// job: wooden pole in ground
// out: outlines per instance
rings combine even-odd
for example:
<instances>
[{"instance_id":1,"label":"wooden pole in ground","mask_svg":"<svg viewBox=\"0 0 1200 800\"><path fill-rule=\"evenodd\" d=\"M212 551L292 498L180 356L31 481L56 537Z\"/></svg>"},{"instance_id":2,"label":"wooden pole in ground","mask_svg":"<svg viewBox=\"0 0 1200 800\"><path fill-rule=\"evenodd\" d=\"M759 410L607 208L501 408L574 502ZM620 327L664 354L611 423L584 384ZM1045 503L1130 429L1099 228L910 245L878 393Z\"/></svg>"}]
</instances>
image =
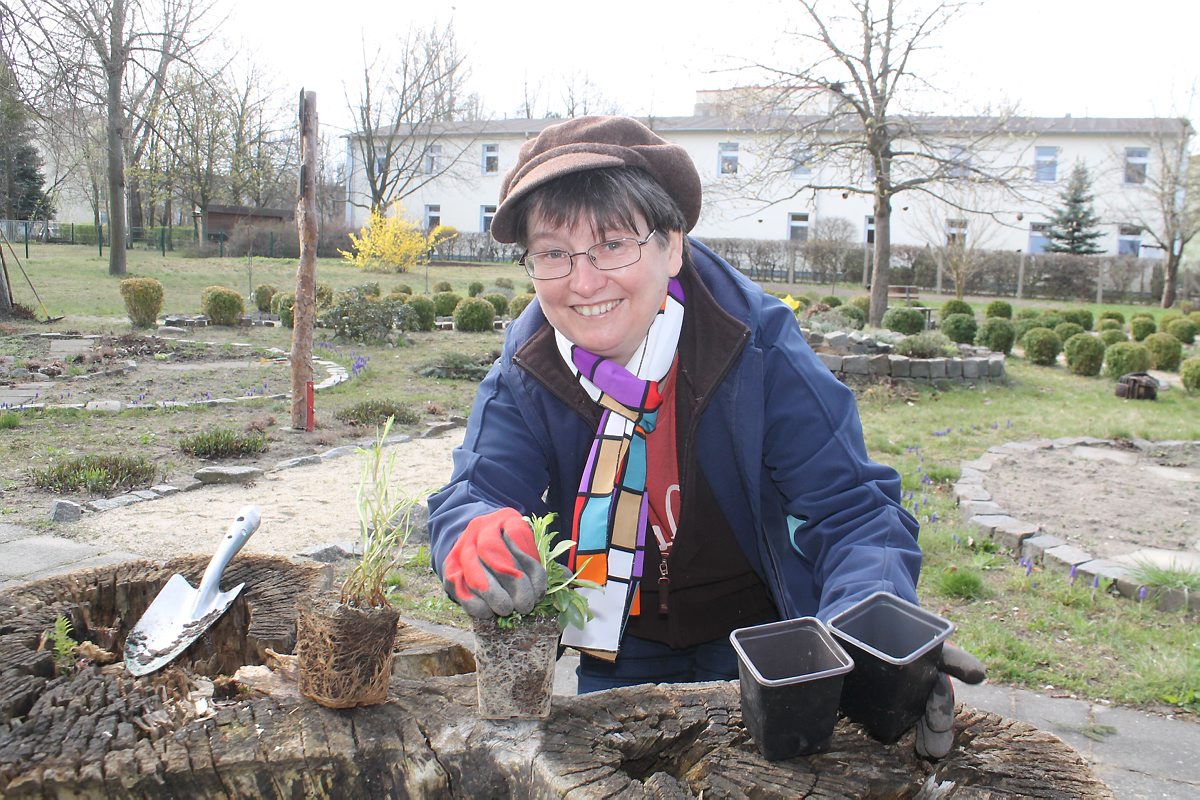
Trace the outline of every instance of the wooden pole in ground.
<instances>
[{"instance_id":1,"label":"wooden pole in ground","mask_svg":"<svg viewBox=\"0 0 1200 800\"><path fill-rule=\"evenodd\" d=\"M317 214L315 204L315 184L317 164L317 112L315 92L301 90L299 109L301 136L301 164L299 197L296 215L300 245L300 253L294 307L294 325L290 357L292 370L291 424L294 429L311 430L312 413L310 391L312 380L312 349L315 318L315 267L317 236Z\"/></svg>"}]
</instances>

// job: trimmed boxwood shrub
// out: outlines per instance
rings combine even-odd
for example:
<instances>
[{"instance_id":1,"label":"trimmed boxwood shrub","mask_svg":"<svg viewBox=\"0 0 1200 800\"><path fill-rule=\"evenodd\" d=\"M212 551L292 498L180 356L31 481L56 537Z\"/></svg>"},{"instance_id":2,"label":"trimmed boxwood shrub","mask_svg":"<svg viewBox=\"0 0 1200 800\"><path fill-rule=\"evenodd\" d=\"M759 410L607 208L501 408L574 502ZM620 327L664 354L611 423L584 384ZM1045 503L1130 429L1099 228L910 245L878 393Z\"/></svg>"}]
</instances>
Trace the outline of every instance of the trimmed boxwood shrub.
<instances>
[{"instance_id":1,"label":"trimmed boxwood shrub","mask_svg":"<svg viewBox=\"0 0 1200 800\"><path fill-rule=\"evenodd\" d=\"M870 295L858 295L847 301L847 305L859 308L865 315L869 315L870 307Z\"/></svg>"},{"instance_id":2,"label":"trimmed boxwood shrub","mask_svg":"<svg viewBox=\"0 0 1200 800\"><path fill-rule=\"evenodd\" d=\"M1103 365L1105 349L1104 343L1097 337L1085 332L1079 332L1065 341L1064 348L1067 364L1070 371L1076 374L1086 376L1095 376L1099 374Z\"/></svg>"},{"instance_id":3,"label":"trimmed boxwood shrub","mask_svg":"<svg viewBox=\"0 0 1200 800\"><path fill-rule=\"evenodd\" d=\"M1196 311L1193 311L1188 314L1188 319L1190 320L1198 326L1200 326L1200 310Z\"/></svg>"},{"instance_id":4,"label":"trimmed boxwood shrub","mask_svg":"<svg viewBox=\"0 0 1200 800\"><path fill-rule=\"evenodd\" d=\"M820 298L819 302L824 304L832 308L840 307L844 302L840 298L834 295L828 295Z\"/></svg>"},{"instance_id":5,"label":"trimmed boxwood shrub","mask_svg":"<svg viewBox=\"0 0 1200 800\"><path fill-rule=\"evenodd\" d=\"M535 296L534 294L521 294L516 296L509 302L508 313L512 319L516 319L533 300Z\"/></svg>"},{"instance_id":6,"label":"trimmed boxwood shrub","mask_svg":"<svg viewBox=\"0 0 1200 800\"><path fill-rule=\"evenodd\" d=\"M1008 318L1000 317L990 317L980 325L976 334L975 343L994 352L1009 354L1015 341L1015 326Z\"/></svg>"},{"instance_id":7,"label":"trimmed boxwood shrub","mask_svg":"<svg viewBox=\"0 0 1200 800\"><path fill-rule=\"evenodd\" d=\"M1171 322L1165 326L1166 332L1177 339L1183 344L1193 344L1200 327L1189 318L1179 318Z\"/></svg>"},{"instance_id":8,"label":"trimmed boxwood shrub","mask_svg":"<svg viewBox=\"0 0 1200 800\"><path fill-rule=\"evenodd\" d=\"M864 327L867 320L868 313L855 305L848 303L837 308L837 313L854 321L853 329L860 330Z\"/></svg>"},{"instance_id":9,"label":"trimmed boxwood shrub","mask_svg":"<svg viewBox=\"0 0 1200 800\"><path fill-rule=\"evenodd\" d=\"M1142 342L1149 352L1151 369L1174 371L1178 369L1182 358L1182 345L1179 340L1167 333L1158 332L1148 335Z\"/></svg>"},{"instance_id":10,"label":"trimmed boxwood shrub","mask_svg":"<svg viewBox=\"0 0 1200 800\"><path fill-rule=\"evenodd\" d=\"M415 295L405 301L405 305L414 310L417 315L416 330L423 331L433 331L436 321L436 308L433 300L423 295Z\"/></svg>"},{"instance_id":11,"label":"trimmed boxwood shrub","mask_svg":"<svg viewBox=\"0 0 1200 800\"><path fill-rule=\"evenodd\" d=\"M334 304L320 313L318 321L321 326L333 330L336 336L368 343L378 343L386 341L395 324L396 307L402 304L389 300L385 301L356 290L339 293Z\"/></svg>"},{"instance_id":12,"label":"trimmed boxwood shrub","mask_svg":"<svg viewBox=\"0 0 1200 800\"><path fill-rule=\"evenodd\" d=\"M455 330L465 332L480 332L492 330L495 317L495 309L491 303L481 298L468 298L460 300L453 312Z\"/></svg>"},{"instance_id":13,"label":"trimmed boxwood shrub","mask_svg":"<svg viewBox=\"0 0 1200 800\"><path fill-rule=\"evenodd\" d=\"M452 316L459 303L463 298L456 293L449 291L439 291L432 295L432 298L437 316Z\"/></svg>"},{"instance_id":14,"label":"trimmed boxwood shrub","mask_svg":"<svg viewBox=\"0 0 1200 800\"><path fill-rule=\"evenodd\" d=\"M470 297L475 297L483 294L484 287L483 282L473 281L469 283L467 295Z\"/></svg>"},{"instance_id":15,"label":"trimmed boxwood shrub","mask_svg":"<svg viewBox=\"0 0 1200 800\"><path fill-rule=\"evenodd\" d=\"M1045 366L1053 365L1062 349L1062 342L1054 331L1046 328L1034 328L1026 333L1022 341L1026 357L1034 364Z\"/></svg>"},{"instance_id":16,"label":"trimmed boxwood shrub","mask_svg":"<svg viewBox=\"0 0 1200 800\"><path fill-rule=\"evenodd\" d=\"M1112 318L1100 318L1096 324L1096 330L1101 331L1113 329L1119 330L1123 329L1123 324L1122 322Z\"/></svg>"},{"instance_id":17,"label":"trimmed boxwood shrub","mask_svg":"<svg viewBox=\"0 0 1200 800\"><path fill-rule=\"evenodd\" d=\"M1064 347L1066 341L1074 335L1085 332L1085 329L1080 325L1071 321L1067 321L1060 324L1054 328L1055 333L1059 336L1060 340L1064 342Z\"/></svg>"},{"instance_id":18,"label":"trimmed boxwood shrub","mask_svg":"<svg viewBox=\"0 0 1200 800\"><path fill-rule=\"evenodd\" d=\"M201 305L202 311L215 325L232 326L237 326L244 311L244 302L240 293L227 287L219 286L210 286L203 290L201 298Z\"/></svg>"},{"instance_id":19,"label":"trimmed boxwood shrub","mask_svg":"<svg viewBox=\"0 0 1200 800\"><path fill-rule=\"evenodd\" d=\"M1043 314L1043 309L1027 307L1024 307L1017 310L1015 317L1017 320L1032 319L1039 317Z\"/></svg>"},{"instance_id":20,"label":"trimmed boxwood shrub","mask_svg":"<svg viewBox=\"0 0 1200 800\"><path fill-rule=\"evenodd\" d=\"M141 328L154 326L163 305L164 293L163 285L158 280L151 278L126 278L119 283L119 291L124 303L126 311L133 326Z\"/></svg>"},{"instance_id":21,"label":"trimmed boxwood shrub","mask_svg":"<svg viewBox=\"0 0 1200 800\"><path fill-rule=\"evenodd\" d=\"M955 342L969 344L974 341L977 331L977 325L973 314L961 313L954 313L942 319L941 327L946 336Z\"/></svg>"},{"instance_id":22,"label":"trimmed boxwood shrub","mask_svg":"<svg viewBox=\"0 0 1200 800\"><path fill-rule=\"evenodd\" d=\"M1035 319L1026 318L1024 319L1018 319L1014 326L1015 332L1016 342L1020 344L1028 331L1037 328L1042 328L1046 327L1039 319Z\"/></svg>"},{"instance_id":23,"label":"trimmed boxwood shrub","mask_svg":"<svg viewBox=\"0 0 1200 800\"><path fill-rule=\"evenodd\" d=\"M1126 320L1124 314L1117 310L1110 309L1101 311L1098 315L1098 320L1112 319L1123 325Z\"/></svg>"},{"instance_id":24,"label":"trimmed boxwood shrub","mask_svg":"<svg viewBox=\"0 0 1200 800\"><path fill-rule=\"evenodd\" d=\"M984 314L986 318L1000 318L1011 319L1013 315L1013 308L1011 304L1006 301L1000 300L993 300L986 305Z\"/></svg>"},{"instance_id":25,"label":"trimmed boxwood shrub","mask_svg":"<svg viewBox=\"0 0 1200 800\"><path fill-rule=\"evenodd\" d=\"M1067 320L1059 312L1047 312L1036 318L1041 327L1045 327L1052 330Z\"/></svg>"},{"instance_id":26,"label":"trimmed boxwood shrub","mask_svg":"<svg viewBox=\"0 0 1200 800\"><path fill-rule=\"evenodd\" d=\"M295 296L294 292L279 292L272 296L271 307L271 313L279 317L283 325L288 328L294 328L294 316Z\"/></svg>"},{"instance_id":27,"label":"trimmed boxwood shrub","mask_svg":"<svg viewBox=\"0 0 1200 800\"><path fill-rule=\"evenodd\" d=\"M1135 342L1118 342L1108 347L1105 352L1105 361L1104 374L1116 378L1132 372L1143 372L1150 369L1150 356L1148 350L1143 344Z\"/></svg>"},{"instance_id":28,"label":"trimmed boxwood shrub","mask_svg":"<svg viewBox=\"0 0 1200 800\"><path fill-rule=\"evenodd\" d=\"M502 294L496 293L490 293L483 296L482 298L490 303L494 308L496 316L501 317L505 316L508 312L509 306L509 301L507 297Z\"/></svg>"},{"instance_id":29,"label":"trimmed boxwood shrub","mask_svg":"<svg viewBox=\"0 0 1200 800\"><path fill-rule=\"evenodd\" d=\"M974 311L972 307L964 301L956 299L947 300L943 305L939 311L939 319L944 322L949 316L956 314L967 314L973 317Z\"/></svg>"},{"instance_id":30,"label":"trimmed boxwood shrub","mask_svg":"<svg viewBox=\"0 0 1200 800\"><path fill-rule=\"evenodd\" d=\"M493 282L496 287L508 289L513 289L514 285L512 280L506 277L498 277ZM531 289L530 293L532 293Z\"/></svg>"},{"instance_id":31,"label":"trimmed boxwood shrub","mask_svg":"<svg viewBox=\"0 0 1200 800\"><path fill-rule=\"evenodd\" d=\"M269 284L261 284L254 288L253 299L256 309L263 313L270 313L272 297L278 292L277 287Z\"/></svg>"},{"instance_id":32,"label":"trimmed boxwood shrub","mask_svg":"<svg viewBox=\"0 0 1200 800\"><path fill-rule=\"evenodd\" d=\"M925 324L925 318L924 313L916 309L907 307L896 307L886 310L882 322L884 328L908 335L914 335L924 330Z\"/></svg>"},{"instance_id":33,"label":"trimmed boxwood shrub","mask_svg":"<svg viewBox=\"0 0 1200 800\"><path fill-rule=\"evenodd\" d=\"M1158 327L1160 331L1165 332L1170 324L1175 321L1184 317L1184 315L1177 311L1168 311L1161 316L1158 320Z\"/></svg>"},{"instance_id":34,"label":"trimmed boxwood shrub","mask_svg":"<svg viewBox=\"0 0 1200 800\"><path fill-rule=\"evenodd\" d=\"M1200 394L1200 356L1194 356L1183 361L1180 368L1180 374L1184 388L1190 394Z\"/></svg>"},{"instance_id":35,"label":"trimmed boxwood shrub","mask_svg":"<svg viewBox=\"0 0 1200 800\"><path fill-rule=\"evenodd\" d=\"M392 290L391 294L402 294L411 295L414 293L412 287L407 284L399 284Z\"/></svg>"},{"instance_id":36,"label":"trimmed boxwood shrub","mask_svg":"<svg viewBox=\"0 0 1200 800\"><path fill-rule=\"evenodd\" d=\"M334 291L331 285L322 283L318 283L315 288L315 304L317 309L322 309L327 308L333 304L334 298Z\"/></svg>"},{"instance_id":37,"label":"trimmed boxwood shrub","mask_svg":"<svg viewBox=\"0 0 1200 800\"><path fill-rule=\"evenodd\" d=\"M1128 338L1122 328L1115 328L1113 329L1104 329L1099 332L1099 338L1107 348L1115 343L1127 341Z\"/></svg>"},{"instance_id":38,"label":"trimmed boxwood shrub","mask_svg":"<svg viewBox=\"0 0 1200 800\"><path fill-rule=\"evenodd\" d=\"M433 284L432 290L434 293L443 292L450 292L454 289L449 281L438 281Z\"/></svg>"},{"instance_id":39,"label":"trimmed boxwood shrub","mask_svg":"<svg viewBox=\"0 0 1200 800\"><path fill-rule=\"evenodd\" d=\"M1133 339L1140 342L1157 331L1157 326L1153 319L1147 316L1135 316L1130 321L1130 331Z\"/></svg>"},{"instance_id":40,"label":"trimmed boxwood shrub","mask_svg":"<svg viewBox=\"0 0 1200 800\"><path fill-rule=\"evenodd\" d=\"M1092 313L1089 309L1083 308L1072 308L1060 312L1065 321L1074 323L1078 325L1085 331L1089 331L1093 329L1094 322Z\"/></svg>"}]
</instances>

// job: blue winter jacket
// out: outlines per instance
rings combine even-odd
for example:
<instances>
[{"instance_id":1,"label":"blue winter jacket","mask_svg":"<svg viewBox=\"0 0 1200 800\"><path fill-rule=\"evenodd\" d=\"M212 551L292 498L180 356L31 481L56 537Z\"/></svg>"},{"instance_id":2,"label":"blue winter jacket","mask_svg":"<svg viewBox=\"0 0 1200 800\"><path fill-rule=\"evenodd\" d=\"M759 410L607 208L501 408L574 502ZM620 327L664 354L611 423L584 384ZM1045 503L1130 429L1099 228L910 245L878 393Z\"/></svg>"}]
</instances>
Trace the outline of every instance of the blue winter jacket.
<instances>
[{"instance_id":1,"label":"blue winter jacket","mask_svg":"<svg viewBox=\"0 0 1200 800\"><path fill-rule=\"evenodd\" d=\"M752 568L766 584L783 619L815 614L826 620L875 591L884 590L916 603L915 586L921 562L916 520L899 505L900 481L896 471L868 459L853 394L833 376L807 345L791 311L694 239L688 239L695 271L715 302L688 294L687 314L700 314L699 321L738 331L726 374L710 397L705 397L692 451ZM429 525L433 563L439 572L447 554L471 518L511 506L526 514L555 512L568 521L596 425L524 366L520 349L548 323L535 300L508 329L502 354L481 384L469 420L463 445L454 452L454 470L449 484L429 500Z\"/></svg>"}]
</instances>

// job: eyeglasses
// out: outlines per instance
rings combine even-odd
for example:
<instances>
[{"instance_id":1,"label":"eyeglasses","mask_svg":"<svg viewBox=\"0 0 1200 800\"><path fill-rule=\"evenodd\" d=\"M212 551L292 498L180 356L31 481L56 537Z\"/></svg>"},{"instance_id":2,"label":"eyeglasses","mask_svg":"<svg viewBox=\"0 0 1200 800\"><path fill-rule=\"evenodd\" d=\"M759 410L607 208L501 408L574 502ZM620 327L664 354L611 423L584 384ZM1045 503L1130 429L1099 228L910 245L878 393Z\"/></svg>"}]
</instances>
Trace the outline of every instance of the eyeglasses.
<instances>
[{"instance_id":1,"label":"eyeglasses","mask_svg":"<svg viewBox=\"0 0 1200 800\"><path fill-rule=\"evenodd\" d=\"M596 244L584 251L572 253L559 249L549 250L531 254L527 252L520 257L517 263L523 266L530 277L539 280L563 278L572 272L575 256L586 255L598 270L614 270L629 266L639 261L641 256L641 247L647 243L657 230L652 230L643 240L627 237L610 240Z\"/></svg>"}]
</instances>

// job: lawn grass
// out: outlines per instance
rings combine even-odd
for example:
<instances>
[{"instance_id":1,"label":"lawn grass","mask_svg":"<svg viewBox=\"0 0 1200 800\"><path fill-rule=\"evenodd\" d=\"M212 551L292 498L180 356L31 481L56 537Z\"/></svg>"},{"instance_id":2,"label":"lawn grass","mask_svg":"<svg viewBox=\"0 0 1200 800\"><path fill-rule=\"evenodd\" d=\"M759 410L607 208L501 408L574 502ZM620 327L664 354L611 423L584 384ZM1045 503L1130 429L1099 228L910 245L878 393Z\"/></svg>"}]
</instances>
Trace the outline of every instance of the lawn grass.
<instances>
[{"instance_id":1,"label":"lawn grass","mask_svg":"<svg viewBox=\"0 0 1200 800\"><path fill-rule=\"evenodd\" d=\"M1007 382L945 387L876 384L859 392L859 408L870 454L900 471L906 504L920 520L925 563L918 590L923 604L957 624L956 641L985 660L993 681L1041 690L1050 687L1082 697L1151 708L1200 713L1200 645L1195 614L1170 613L1071 583L1068 576L1026 569L974 540L959 521L951 490L962 461L977 458L991 446L1015 441L1072 436L1200 440L1200 398L1172 388L1153 402L1127 402L1114 397L1112 378L1081 378L1060 367L1038 367L1013 356L1007 360ZM475 389L473 382L422 376L420 368L464 351L485 360L501 348L501 334L424 333L410 335L408 346L394 348L325 340L318 328L316 353L349 367L361 357L367 365L354 380L319 394L318 421L325 424L340 410L366 399L393 400L435 416L468 413ZM10 430L0 430L0 444L29 467L45 465L50 455L65 452L128 452L147 456L167 472L182 467L178 443L185 436L226 424L230 411L202 407L156 412L157 427L149 427L144 412L128 411L105 417L63 410L22 416ZM88 247L33 246L25 266L52 316L67 315L60 323L20 325L19 331L129 332L115 278L107 276L107 263ZM284 290L294 285L295 261L163 258L152 251L130 251L129 274L159 278L166 288L165 311L197 313L201 289L217 283L247 291L249 284L272 283ZM447 600L419 557L396 577L414 593L403 592L406 613L465 626L466 618ZM423 291L425 270L405 275L363 273L338 260L320 260L317 280L339 288L378 280L385 291L402 282ZM516 265L430 267L429 283L446 280L465 296L469 282L509 278L520 293L528 281ZM225 342L251 340L257 345L288 348L291 331L267 328L248 330L208 328L202 338ZM16 300L40 311L18 271L10 263ZM287 417L286 403L265 401L253 413ZM25 339L0 336L0 354L19 354ZM10 474L0 486L0 496L24 489ZM351 436L360 433L330 424L326 436ZM1067 302L1031 301L1041 307L1067 307ZM805 286L798 291L822 295L828 288ZM968 298L980 311L988 299ZM938 307L949 296L926 301ZM1109 306L1131 313L1135 306Z\"/></svg>"}]
</instances>

